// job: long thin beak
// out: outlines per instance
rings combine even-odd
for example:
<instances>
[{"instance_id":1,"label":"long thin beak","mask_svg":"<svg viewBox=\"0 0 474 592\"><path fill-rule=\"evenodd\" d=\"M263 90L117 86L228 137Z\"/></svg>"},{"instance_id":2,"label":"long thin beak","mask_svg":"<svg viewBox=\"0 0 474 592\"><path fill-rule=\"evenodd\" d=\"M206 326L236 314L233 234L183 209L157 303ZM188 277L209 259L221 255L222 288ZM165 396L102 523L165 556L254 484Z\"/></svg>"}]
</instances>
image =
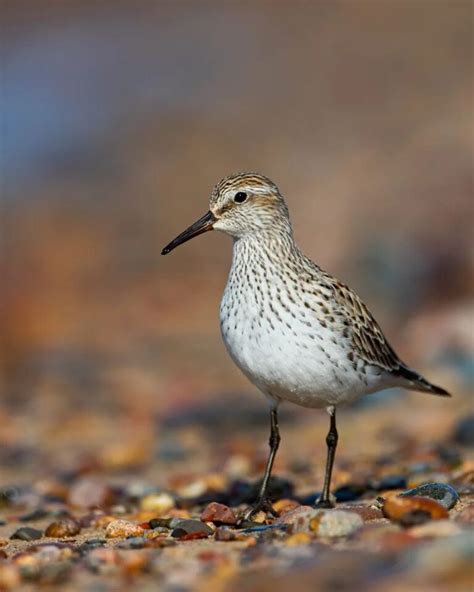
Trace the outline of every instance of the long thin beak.
<instances>
[{"instance_id":1,"label":"long thin beak","mask_svg":"<svg viewBox=\"0 0 474 592\"><path fill-rule=\"evenodd\" d=\"M165 255L170 253L173 249L187 241L203 233L213 229L213 224L217 221L214 215L210 210L200 219L190 226L167 245L163 249L160 254Z\"/></svg>"}]
</instances>

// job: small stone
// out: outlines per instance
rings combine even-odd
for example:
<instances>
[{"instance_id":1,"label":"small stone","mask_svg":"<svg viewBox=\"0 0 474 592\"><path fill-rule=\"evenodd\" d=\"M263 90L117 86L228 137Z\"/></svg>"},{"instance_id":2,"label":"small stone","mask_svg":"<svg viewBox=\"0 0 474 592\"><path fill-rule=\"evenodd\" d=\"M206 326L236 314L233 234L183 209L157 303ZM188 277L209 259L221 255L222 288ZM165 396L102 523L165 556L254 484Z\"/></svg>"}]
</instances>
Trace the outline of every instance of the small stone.
<instances>
[{"instance_id":1,"label":"small stone","mask_svg":"<svg viewBox=\"0 0 474 592\"><path fill-rule=\"evenodd\" d=\"M280 516L294 509L299 507L301 505L296 501L291 499L283 498L273 503L273 508L278 514Z\"/></svg>"},{"instance_id":2,"label":"small stone","mask_svg":"<svg viewBox=\"0 0 474 592\"><path fill-rule=\"evenodd\" d=\"M237 523L237 519L232 509L225 505L215 502L211 502L203 511L200 517L202 522L212 522L218 524L224 524L233 525Z\"/></svg>"},{"instance_id":3,"label":"small stone","mask_svg":"<svg viewBox=\"0 0 474 592\"><path fill-rule=\"evenodd\" d=\"M116 517L108 515L101 511L94 511L93 513L83 516L80 520L80 524L82 528L106 528L110 522L114 521Z\"/></svg>"},{"instance_id":4,"label":"small stone","mask_svg":"<svg viewBox=\"0 0 474 592\"><path fill-rule=\"evenodd\" d=\"M314 515L311 519L309 525L310 530L316 533L321 537L339 537L351 535L363 526L363 520L357 513L340 510L320 511L316 510Z\"/></svg>"},{"instance_id":5,"label":"small stone","mask_svg":"<svg viewBox=\"0 0 474 592\"><path fill-rule=\"evenodd\" d=\"M173 497L167 493L152 493L154 494L149 494L142 498L140 502L140 506L141 510L146 511L150 511L154 512L159 515L162 515L166 513L170 510L175 507L175 501Z\"/></svg>"},{"instance_id":6,"label":"small stone","mask_svg":"<svg viewBox=\"0 0 474 592\"><path fill-rule=\"evenodd\" d=\"M417 496L426 497L435 500L448 510L454 507L459 500L459 496L456 490L450 485L442 483L426 483L415 488L404 492L400 494L400 497L406 497Z\"/></svg>"},{"instance_id":7,"label":"small stone","mask_svg":"<svg viewBox=\"0 0 474 592\"><path fill-rule=\"evenodd\" d=\"M161 528L164 529L169 529L174 528L171 526L172 518L154 518L149 521L149 525L151 529Z\"/></svg>"},{"instance_id":8,"label":"small stone","mask_svg":"<svg viewBox=\"0 0 474 592\"><path fill-rule=\"evenodd\" d=\"M236 531L227 527L226 527L221 526L216 529L215 535L215 539L216 541L225 542L232 541L236 540L237 536L237 535Z\"/></svg>"},{"instance_id":9,"label":"small stone","mask_svg":"<svg viewBox=\"0 0 474 592\"><path fill-rule=\"evenodd\" d=\"M334 495L337 502L345 502L354 501L358 499L365 493L367 489L366 485L359 484L355 483L350 483L352 484L347 484L340 487L334 491Z\"/></svg>"},{"instance_id":10,"label":"small stone","mask_svg":"<svg viewBox=\"0 0 474 592\"><path fill-rule=\"evenodd\" d=\"M305 532L298 532L288 537L285 541L285 545L290 546L296 546L309 544L312 540L310 535Z\"/></svg>"},{"instance_id":11,"label":"small stone","mask_svg":"<svg viewBox=\"0 0 474 592\"><path fill-rule=\"evenodd\" d=\"M348 504L344 506L338 506L338 510L345 510L351 512L357 513L361 517L364 522L369 522L375 520L384 519L381 509L372 505L364 505Z\"/></svg>"},{"instance_id":12,"label":"small stone","mask_svg":"<svg viewBox=\"0 0 474 592\"><path fill-rule=\"evenodd\" d=\"M383 491L397 489L402 489L407 487L407 480L406 476L402 475L392 474L394 475L387 475L383 477L379 480L370 483L372 489L376 491Z\"/></svg>"},{"instance_id":13,"label":"small stone","mask_svg":"<svg viewBox=\"0 0 474 592\"><path fill-rule=\"evenodd\" d=\"M51 523L47 528L45 532L45 536L49 537L60 538L69 537L77 535L81 531L81 527L79 523L75 520L71 518L64 518L64 519Z\"/></svg>"},{"instance_id":14,"label":"small stone","mask_svg":"<svg viewBox=\"0 0 474 592\"><path fill-rule=\"evenodd\" d=\"M44 518L49 515L49 512L42 508L36 508L36 509L32 511L22 515L18 517L18 521L24 522L40 520Z\"/></svg>"},{"instance_id":15,"label":"small stone","mask_svg":"<svg viewBox=\"0 0 474 592\"><path fill-rule=\"evenodd\" d=\"M107 538L124 538L142 536L144 535L145 531L142 527L126 520L119 519L111 522L108 525L105 533Z\"/></svg>"},{"instance_id":16,"label":"small stone","mask_svg":"<svg viewBox=\"0 0 474 592\"><path fill-rule=\"evenodd\" d=\"M145 547L148 543L148 539L144 537L132 537L120 542L116 545L116 548L125 549L140 549Z\"/></svg>"},{"instance_id":17,"label":"small stone","mask_svg":"<svg viewBox=\"0 0 474 592\"><path fill-rule=\"evenodd\" d=\"M275 522L275 524L283 525L287 525L292 533L304 530L308 530L309 526L309 522L315 512L315 508L308 506L298 506L298 507L282 515Z\"/></svg>"},{"instance_id":18,"label":"small stone","mask_svg":"<svg viewBox=\"0 0 474 592\"><path fill-rule=\"evenodd\" d=\"M34 528L28 527L22 527L17 530L11 535L10 539L16 539L26 541L30 541L37 540L43 537L43 531Z\"/></svg>"},{"instance_id":19,"label":"small stone","mask_svg":"<svg viewBox=\"0 0 474 592\"><path fill-rule=\"evenodd\" d=\"M196 520L181 520L175 527L171 534L172 537L177 538L183 539L200 538L204 538L212 535L214 531L206 524L200 521Z\"/></svg>"},{"instance_id":20,"label":"small stone","mask_svg":"<svg viewBox=\"0 0 474 592\"><path fill-rule=\"evenodd\" d=\"M454 429L453 438L454 442L463 446L470 447L474 447L474 413L465 417L458 422Z\"/></svg>"},{"instance_id":21,"label":"small stone","mask_svg":"<svg viewBox=\"0 0 474 592\"><path fill-rule=\"evenodd\" d=\"M439 520L448 518L448 512L441 504L429 498L413 496L408 497L392 496L385 500L382 509L384 516L406 527L418 525L431 520Z\"/></svg>"},{"instance_id":22,"label":"small stone","mask_svg":"<svg viewBox=\"0 0 474 592\"><path fill-rule=\"evenodd\" d=\"M68 500L71 505L83 508L93 508L108 507L113 504L115 497L114 493L108 485L100 479L92 477L83 477L74 483L69 492Z\"/></svg>"},{"instance_id":23,"label":"small stone","mask_svg":"<svg viewBox=\"0 0 474 592\"><path fill-rule=\"evenodd\" d=\"M207 483L203 478L185 485L179 488L178 494L181 498L188 499L196 498L204 494L208 489Z\"/></svg>"}]
</instances>

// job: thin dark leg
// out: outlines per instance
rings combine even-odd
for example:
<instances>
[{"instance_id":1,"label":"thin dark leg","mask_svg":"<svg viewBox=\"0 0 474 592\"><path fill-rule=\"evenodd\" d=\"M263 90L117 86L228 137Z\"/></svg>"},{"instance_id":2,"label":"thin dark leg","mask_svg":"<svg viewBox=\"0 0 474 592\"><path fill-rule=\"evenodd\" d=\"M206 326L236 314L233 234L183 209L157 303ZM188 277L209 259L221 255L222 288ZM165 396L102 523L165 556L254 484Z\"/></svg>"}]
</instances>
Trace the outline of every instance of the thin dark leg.
<instances>
[{"instance_id":1,"label":"thin dark leg","mask_svg":"<svg viewBox=\"0 0 474 592\"><path fill-rule=\"evenodd\" d=\"M266 466L264 475L258 497L255 504L244 513L243 520L249 520L257 513L262 510L266 511L274 515L277 515L267 497L267 491L269 482L275 457L281 440L279 432L277 408L272 406L270 419L271 421L271 431L269 441L270 451Z\"/></svg>"},{"instance_id":2,"label":"thin dark leg","mask_svg":"<svg viewBox=\"0 0 474 592\"><path fill-rule=\"evenodd\" d=\"M336 411L334 407L329 411L330 415L330 428L326 438L327 450L327 460L326 464L324 484L321 496L316 503L316 507L327 508L331 508L335 506L330 499L330 490L331 478L338 439L338 433L336 427Z\"/></svg>"}]
</instances>

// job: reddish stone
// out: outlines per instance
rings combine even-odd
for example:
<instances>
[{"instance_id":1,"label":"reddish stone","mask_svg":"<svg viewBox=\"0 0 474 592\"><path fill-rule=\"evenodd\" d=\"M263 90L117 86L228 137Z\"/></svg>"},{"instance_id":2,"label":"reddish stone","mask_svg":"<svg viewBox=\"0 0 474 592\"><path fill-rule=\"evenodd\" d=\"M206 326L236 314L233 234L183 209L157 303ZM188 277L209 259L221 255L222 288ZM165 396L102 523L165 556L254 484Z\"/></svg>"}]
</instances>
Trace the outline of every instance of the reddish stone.
<instances>
[{"instance_id":1,"label":"reddish stone","mask_svg":"<svg viewBox=\"0 0 474 592\"><path fill-rule=\"evenodd\" d=\"M84 508L97 508L110 506L114 501L115 496L113 491L106 483L99 479L92 477L83 477L75 482L69 492L68 500L71 505Z\"/></svg>"},{"instance_id":2,"label":"reddish stone","mask_svg":"<svg viewBox=\"0 0 474 592\"><path fill-rule=\"evenodd\" d=\"M201 521L206 522L212 522L218 524L224 524L233 525L237 523L237 519L232 509L225 505L215 502L211 502L203 511L201 514Z\"/></svg>"}]
</instances>

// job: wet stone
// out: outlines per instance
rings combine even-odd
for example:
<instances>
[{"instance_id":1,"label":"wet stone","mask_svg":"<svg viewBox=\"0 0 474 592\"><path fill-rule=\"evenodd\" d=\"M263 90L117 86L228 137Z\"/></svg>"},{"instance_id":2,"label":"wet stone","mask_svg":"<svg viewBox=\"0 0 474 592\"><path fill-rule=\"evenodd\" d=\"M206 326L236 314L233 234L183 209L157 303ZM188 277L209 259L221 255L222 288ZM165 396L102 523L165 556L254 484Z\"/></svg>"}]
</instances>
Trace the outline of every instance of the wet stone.
<instances>
[{"instance_id":1,"label":"wet stone","mask_svg":"<svg viewBox=\"0 0 474 592\"><path fill-rule=\"evenodd\" d=\"M171 534L172 537L177 538L204 538L212 535L214 531L210 527L204 523L200 521L196 520L181 520L174 528Z\"/></svg>"},{"instance_id":2,"label":"wet stone","mask_svg":"<svg viewBox=\"0 0 474 592\"><path fill-rule=\"evenodd\" d=\"M449 510L453 508L459 500L459 496L456 490L450 485L442 483L428 483L404 492L400 494L400 497L405 497L418 496L430 498L440 503L445 508Z\"/></svg>"},{"instance_id":3,"label":"wet stone","mask_svg":"<svg viewBox=\"0 0 474 592\"><path fill-rule=\"evenodd\" d=\"M449 517L447 510L438 502L430 498L413 496L408 497L394 496L384 500L382 509L384 516L400 524L405 527L420 525L430 520L441 520Z\"/></svg>"},{"instance_id":4,"label":"wet stone","mask_svg":"<svg viewBox=\"0 0 474 592\"><path fill-rule=\"evenodd\" d=\"M29 527L22 527L17 530L11 535L10 539L14 539L26 541L30 541L37 540L43 537L43 531L41 530Z\"/></svg>"}]
</instances>

